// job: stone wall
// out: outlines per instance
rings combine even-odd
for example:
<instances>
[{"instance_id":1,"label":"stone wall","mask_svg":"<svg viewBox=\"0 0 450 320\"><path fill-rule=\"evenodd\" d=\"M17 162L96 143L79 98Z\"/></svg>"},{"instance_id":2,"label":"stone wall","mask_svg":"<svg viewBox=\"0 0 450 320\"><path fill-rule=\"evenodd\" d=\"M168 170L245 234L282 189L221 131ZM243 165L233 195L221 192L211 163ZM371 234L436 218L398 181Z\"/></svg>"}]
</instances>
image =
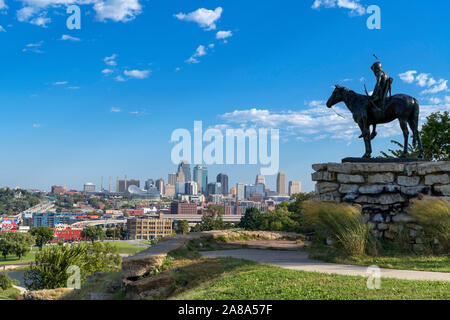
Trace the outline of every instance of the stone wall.
<instances>
[{"instance_id":1,"label":"stone wall","mask_svg":"<svg viewBox=\"0 0 450 320\"><path fill-rule=\"evenodd\" d=\"M411 163L334 163L316 164L312 166L315 171L312 175L312 180L316 182L316 188L319 200L330 200L361 205L362 211L371 227L377 236L391 239L395 237L400 223L408 225L410 235L414 238L420 228L406 211L411 199L419 197L419 194L446 197L450 196L450 162L413 162ZM417 237L416 244L420 244L421 240Z\"/></svg>"}]
</instances>

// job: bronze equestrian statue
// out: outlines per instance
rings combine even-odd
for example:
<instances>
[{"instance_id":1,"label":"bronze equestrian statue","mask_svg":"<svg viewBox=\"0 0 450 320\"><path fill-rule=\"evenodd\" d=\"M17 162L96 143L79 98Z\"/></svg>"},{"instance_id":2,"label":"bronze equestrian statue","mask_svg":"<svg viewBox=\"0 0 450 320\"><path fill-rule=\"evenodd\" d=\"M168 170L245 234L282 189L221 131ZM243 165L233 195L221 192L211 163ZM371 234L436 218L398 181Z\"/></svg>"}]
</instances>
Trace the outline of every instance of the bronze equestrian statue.
<instances>
[{"instance_id":1,"label":"bronze equestrian statue","mask_svg":"<svg viewBox=\"0 0 450 320\"><path fill-rule=\"evenodd\" d=\"M365 153L362 158L371 158L372 149L371 145L371 141L377 135L376 128L376 124L382 124L391 122L398 118L404 137L404 149L401 157L405 158L407 154L409 133L408 124L413 134L413 146L418 145L419 151L418 159L423 159L423 150L418 128L419 116L419 103L415 98L403 94L399 94L387 97L387 91L390 91L390 87L393 81L381 69L381 63L377 62L371 67L377 77L377 84L372 96L359 94L342 86L336 85L334 90L326 105L329 108L343 101L353 115L353 118L360 128L365 142ZM370 131L371 124L373 127L372 135Z\"/></svg>"}]
</instances>

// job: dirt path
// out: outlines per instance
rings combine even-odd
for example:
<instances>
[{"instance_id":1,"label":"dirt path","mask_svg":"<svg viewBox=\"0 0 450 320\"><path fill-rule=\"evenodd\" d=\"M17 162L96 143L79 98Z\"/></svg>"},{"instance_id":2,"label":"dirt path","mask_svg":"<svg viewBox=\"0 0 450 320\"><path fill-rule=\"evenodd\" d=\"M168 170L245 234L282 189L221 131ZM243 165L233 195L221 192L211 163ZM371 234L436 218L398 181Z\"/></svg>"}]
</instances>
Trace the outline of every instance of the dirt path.
<instances>
[{"instance_id":1,"label":"dirt path","mask_svg":"<svg viewBox=\"0 0 450 320\"><path fill-rule=\"evenodd\" d=\"M299 251L256 250L254 249L238 249L236 250L227 250L207 251L199 252L203 255L209 257L230 257L244 259L254 261L259 263L275 265L287 269L334 274L369 277L368 268L369 267L328 263L309 259L307 253ZM391 278L411 280L442 281L450 281L450 273L389 269L381 268L381 278Z\"/></svg>"}]
</instances>

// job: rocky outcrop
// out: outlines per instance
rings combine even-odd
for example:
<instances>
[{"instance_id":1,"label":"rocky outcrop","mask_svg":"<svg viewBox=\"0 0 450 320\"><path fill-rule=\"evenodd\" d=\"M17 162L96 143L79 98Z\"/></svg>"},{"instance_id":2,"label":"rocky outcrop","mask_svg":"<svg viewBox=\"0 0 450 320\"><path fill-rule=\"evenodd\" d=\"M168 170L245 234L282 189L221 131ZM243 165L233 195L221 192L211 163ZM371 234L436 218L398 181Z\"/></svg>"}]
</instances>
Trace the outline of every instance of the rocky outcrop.
<instances>
[{"instance_id":1,"label":"rocky outcrop","mask_svg":"<svg viewBox=\"0 0 450 320\"><path fill-rule=\"evenodd\" d=\"M360 205L369 225L377 236L393 239L402 227L406 225L408 232L413 239L417 234L417 229L421 227L414 223L414 219L406 213L411 199L420 197L420 194L441 197L450 197L450 162L413 162L411 163L335 163L315 164L311 167L316 171L312 175L312 180L316 182L316 188L319 200L329 200ZM421 244L418 236L415 240L415 244Z\"/></svg>"}]
</instances>

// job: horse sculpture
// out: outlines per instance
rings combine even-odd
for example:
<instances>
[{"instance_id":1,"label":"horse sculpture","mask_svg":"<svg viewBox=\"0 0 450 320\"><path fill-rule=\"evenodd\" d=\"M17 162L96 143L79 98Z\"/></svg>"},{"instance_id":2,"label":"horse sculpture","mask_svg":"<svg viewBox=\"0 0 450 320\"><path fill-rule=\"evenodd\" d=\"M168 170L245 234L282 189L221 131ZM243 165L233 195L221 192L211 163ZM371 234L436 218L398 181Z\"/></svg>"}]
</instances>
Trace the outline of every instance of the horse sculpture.
<instances>
[{"instance_id":1,"label":"horse sculpture","mask_svg":"<svg viewBox=\"0 0 450 320\"><path fill-rule=\"evenodd\" d=\"M362 95L339 85L335 85L335 89L326 104L329 108L343 101L353 115L353 119L361 129L365 144L365 153L362 158L371 158L372 149L371 145L371 141L377 134L376 129L376 125L392 122L393 120L398 119L404 136L404 149L401 158L405 158L407 154L409 132L408 129L408 124L413 133L413 146L418 144L419 152L419 159L423 159L423 149L418 129L419 111L419 104L417 100L410 96L402 94L395 95L386 99L385 105L378 108L373 107L367 95ZM372 135L370 131L371 124L373 127Z\"/></svg>"}]
</instances>

